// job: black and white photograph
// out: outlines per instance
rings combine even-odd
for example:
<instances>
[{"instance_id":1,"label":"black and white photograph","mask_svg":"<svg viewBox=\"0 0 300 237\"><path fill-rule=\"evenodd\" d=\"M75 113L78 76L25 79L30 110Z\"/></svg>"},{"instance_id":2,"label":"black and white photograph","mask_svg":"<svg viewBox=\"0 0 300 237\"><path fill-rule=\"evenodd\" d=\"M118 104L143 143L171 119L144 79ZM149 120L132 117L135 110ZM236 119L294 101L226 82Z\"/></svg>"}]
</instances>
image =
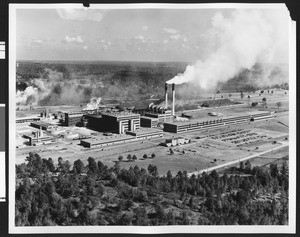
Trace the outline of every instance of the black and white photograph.
<instances>
[{"instance_id":1,"label":"black and white photograph","mask_svg":"<svg viewBox=\"0 0 300 237\"><path fill-rule=\"evenodd\" d=\"M296 128L295 23L291 20L288 8L283 4L91 4L90 8L79 4L9 4L9 177L9 233L144 233L291 233L295 232L296 174Z\"/></svg>"}]
</instances>

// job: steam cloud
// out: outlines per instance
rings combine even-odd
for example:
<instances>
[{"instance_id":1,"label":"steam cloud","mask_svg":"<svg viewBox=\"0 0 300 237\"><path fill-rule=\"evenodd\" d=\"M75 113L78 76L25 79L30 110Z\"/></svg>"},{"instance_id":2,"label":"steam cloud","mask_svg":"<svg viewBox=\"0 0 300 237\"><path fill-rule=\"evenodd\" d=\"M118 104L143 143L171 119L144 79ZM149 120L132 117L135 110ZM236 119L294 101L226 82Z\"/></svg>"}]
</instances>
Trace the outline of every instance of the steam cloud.
<instances>
[{"instance_id":1,"label":"steam cloud","mask_svg":"<svg viewBox=\"0 0 300 237\"><path fill-rule=\"evenodd\" d=\"M199 60L193 65L188 66L183 74L179 74L167 82L169 84L176 83L174 84L190 83L205 89L214 89L219 82L224 82L233 77L244 69L251 69L256 63L263 62L272 62L274 53L281 43L276 23L279 23L274 18L260 11L254 10L235 10L229 18L225 18L222 14L218 13L212 18L212 27L210 33L213 39L217 40L217 48L205 61ZM269 80L266 76L261 80ZM287 27L287 22L285 17L285 27Z\"/></svg>"},{"instance_id":2,"label":"steam cloud","mask_svg":"<svg viewBox=\"0 0 300 237\"><path fill-rule=\"evenodd\" d=\"M45 71L46 76L42 78L31 79L28 83L28 85L24 91L20 90L17 90L16 97L16 101L17 105L51 105L72 104L85 103L90 100L92 91L90 88L81 86L73 82L64 79L63 73L53 70L47 68L43 71Z\"/></svg>"},{"instance_id":3,"label":"steam cloud","mask_svg":"<svg viewBox=\"0 0 300 237\"><path fill-rule=\"evenodd\" d=\"M95 98L91 98L90 103L87 104L86 108L82 109L85 110L94 110L98 108L101 102L101 98L99 98L101 97L97 98L93 97Z\"/></svg>"},{"instance_id":4,"label":"steam cloud","mask_svg":"<svg viewBox=\"0 0 300 237\"><path fill-rule=\"evenodd\" d=\"M38 93L38 89L32 86L28 86L24 91L17 91L16 99L16 103L19 104L28 104L36 102Z\"/></svg>"}]
</instances>

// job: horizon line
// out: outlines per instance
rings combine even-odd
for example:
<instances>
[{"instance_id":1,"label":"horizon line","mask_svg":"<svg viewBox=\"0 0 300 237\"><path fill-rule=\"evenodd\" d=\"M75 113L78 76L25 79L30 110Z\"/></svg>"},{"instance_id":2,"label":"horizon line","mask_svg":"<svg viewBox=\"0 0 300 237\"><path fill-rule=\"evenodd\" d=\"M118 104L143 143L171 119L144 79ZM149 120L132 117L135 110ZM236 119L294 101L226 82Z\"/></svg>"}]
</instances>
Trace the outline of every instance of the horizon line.
<instances>
[{"instance_id":1,"label":"horizon line","mask_svg":"<svg viewBox=\"0 0 300 237\"><path fill-rule=\"evenodd\" d=\"M178 63L195 64L190 61L137 61L131 60L133 61L127 60L80 60L76 59L72 60L66 60L62 59L58 60L54 59L17 59L16 62L24 61L31 62L109 62L132 63ZM289 64L289 62L276 62L272 63L264 62L257 62L253 65L258 64Z\"/></svg>"}]
</instances>

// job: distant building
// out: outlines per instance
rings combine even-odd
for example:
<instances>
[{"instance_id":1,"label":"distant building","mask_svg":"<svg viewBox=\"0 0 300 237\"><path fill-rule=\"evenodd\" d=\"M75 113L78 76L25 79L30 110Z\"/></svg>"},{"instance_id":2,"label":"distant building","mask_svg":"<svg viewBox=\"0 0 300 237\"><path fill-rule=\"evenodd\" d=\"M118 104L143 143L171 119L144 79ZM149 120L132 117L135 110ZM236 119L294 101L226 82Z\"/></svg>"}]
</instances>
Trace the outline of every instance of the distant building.
<instances>
[{"instance_id":1,"label":"distant building","mask_svg":"<svg viewBox=\"0 0 300 237\"><path fill-rule=\"evenodd\" d=\"M182 138L184 137L178 137L176 138L166 139L165 143L163 144L168 147L174 146L181 145L185 144L190 143L190 139Z\"/></svg>"}]
</instances>

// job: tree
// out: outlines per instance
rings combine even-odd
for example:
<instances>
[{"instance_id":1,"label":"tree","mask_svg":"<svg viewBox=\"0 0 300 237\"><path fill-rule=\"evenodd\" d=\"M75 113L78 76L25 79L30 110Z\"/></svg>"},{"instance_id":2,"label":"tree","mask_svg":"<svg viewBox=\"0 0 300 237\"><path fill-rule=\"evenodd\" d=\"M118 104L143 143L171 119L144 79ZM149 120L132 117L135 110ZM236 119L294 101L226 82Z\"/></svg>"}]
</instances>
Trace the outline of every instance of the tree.
<instances>
[{"instance_id":1,"label":"tree","mask_svg":"<svg viewBox=\"0 0 300 237\"><path fill-rule=\"evenodd\" d=\"M251 172L251 164L249 160L248 159L245 163L245 169L246 173L250 174Z\"/></svg>"},{"instance_id":2,"label":"tree","mask_svg":"<svg viewBox=\"0 0 300 237\"><path fill-rule=\"evenodd\" d=\"M157 166L150 164L149 164L148 168L147 168L149 173L154 176L157 176L158 175Z\"/></svg>"},{"instance_id":3,"label":"tree","mask_svg":"<svg viewBox=\"0 0 300 237\"><path fill-rule=\"evenodd\" d=\"M97 169L97 165L95 159L91 157L89 157L88 160L88 168L91 173L96 173Z\"/></svg>"},{"instance_id":4,"label":"tree","mask_svg":"<svg viewBox=\"0 0 300 237\"><path fill-rule=\"evenodd\" d=\"M282 103L280 101L276 103L276 105L278 108L279 109L282 105Z\"/></svg>"},{"instance_id":5,"label":"tree","mask_svg":"<svg viewBox=\"0 0 300 237\"><path fill-rule=\"evenodd\" d=\"M149 221L147 212L145 208L146 207L139 207L137 208L136 208L134 212L136 216L136 221L135 221L136 223L135 224L139 226L145 226L149 225Z\"/></svg>"},{"instance_id":6,"label":"tree","mask_svg":"<svg viewBox=\"0 0 300 237\"><path fill-rule=\"evenodd\" d=\"M256 107L258 104L258 102L252 102L251 105L252 107Z\"/></svg>"},{"instance_id":7,"label":"tree","mask_svg":"<svg viewBox=\"0 0 300 237\"><path fill-rule=\"evenodd\" d=\"M44 172L51 171L49 172L54 172L55 170L55 168L53 160L50 158L48 158L48 160L44 158L42 160L44 171Z\"/></svg>"},{"instance_id":8,"label":"tree","mask_svg":"<svg viewBox=\"0 0 300 237\"><path fill-rule=\"evenodd\" d=\"M97 163L98 169L101 173L102 172L105 166L104 165L101 161L98 161Z\"/></svg>"},{"instance_id":9,"label":"tree","mask_svg":"<svg viewBox=\"0 0 300 237\"><path fill-rule=\"evenodd\" d=\"M286 161L282 164L281 171L281 175L284 176L288 176L288 166Z\"/></svg>"},{"instance_id":10,"label":"tree","mask_svg":"<svg viewBox=\"0 0 300 237\"><path fill-rule=\"evenodd\" d=\"M155 158L155 154L153 153L152 152L151 158Z\"/></svg>"},{"instance_id":11,"label":"tree","mask_svg":"<svg viewBox=\"0 0 300 237\"><path fill-rule=\"evenodd\" d=\"M79 159L75 161L74 160L73 169L75 171L77 172L75 173L81 174L83 172L84 166L83 162Z\"/></svg>"},{"instance_id":12,"label":"tree","mask_svg":"<svg viewBox=\"0 0 300 237\"><path fill-rule=\"evenodd\" d=\"M127 213L123 213L118 221L118 224L121 225L125 225L129 226L132 225L132 215L130 215Z\"/></svg>"},{"instance_id":13,"label":"tree","mask_svg":"<svg viewBox=\"0 0 300 237\"><path fill-rule=\"evenodd\" d=\"M63 162L63 158L61 156L60 158L59 156L58 161L57 171L64 173L69 173L71 165L69 161L68 160L64 161Z\"/></svg>"},{"instance_id":14,"label":"tree","mask_svg":"<svg viewBox=\"0 0 300 237\"><path fill-rule=\"evenodd\" d=\"M144 154L143 157L145 159L148 157L147 154Z\"/></svg>"},{"instance_id":15,"label":"tree","mask_svg":"<svg viewBox=\"0 0 300 237\"><path fill-rule=\"evenodd\" d=\"M127 159L129 162L132 161L132 157L131 154L128 154L127 157Z\"/></svg>"},{"instance_id":16,"label":"tree","mask_svg":"<svg viewBox=\"0 0 300 237\"><path fill-rule=\"evenodd\" d=\"M171 182L173 177L172 174L170 170L168 170L167 175L167 179L170 183Z\"/></svg>"},{"instance_id":17,"label":"tree","mask_svg":"<svg viewBox=\"0 0 300 237\"><path fill-rule=\"evenodd\" d=\"M62 157L58 157L58 161L57 170L59 172L63 171L62 170L63 158Z\"/></svg>"},{"instance_id":18,"label":"tree","mask_svg":"<svg viewBox=\"0 0 300 237\"><path fill-rule=\"evenodd\" d=\"M48 196L53 194L55 191L55 187L52 181L50 180L46 183L45 188L45 192Z\"/></svg>"},{"instance_id":19,"label":"tree","mask_svg":"<svg viewBox=\"0 0 300 237\"><path fill-rule=\"evenodd\" d=\"M243 171L245 167L244 168L244 163L242 162L240 162L240 170L242 170Z\"/></svg>"},{"instance_id":20,"label":"tree","mask_svg":"<svg viewBox=\"0 0 300 237\"><path fill-rule=\"evenodd\" d=\"M118 158L119 161L121 162L123 160L123 156L120 155Z\"/></svg>"},{"instance_id":21,"label":"tree","mask_svg":"<svg viewBox=\"0 0 300 237\"><path fill-rule=\"evenodd\" d=\"M136 155L133 155L132 160L134 161L138 160L137 159Z\"/></svg>"},{"instance_id":22,"label":"tree","mask_svg":"<svg viewBox=\"0 0 300 237\"><path fill-rule=\"evenodd\" d=\"M30 152L28 157L26 157L26 161L28 162L27 165L28 168L31 168L31 172L34 174L36 173L40 173L42 171L43 165L41 157L37 154L35 154L31 152Z\"/></svg>"},{"instance_id":23,"label":"tree","mask_svg":"<svg viewBox=\"0 0 300 237\"><path fill-rule=\"evenodd\" d=\"M271 163L270 166L270 173L272 177L277 178L279 174L279 171L276 163L274 164L275 163Z\"/></svg>"},{"instance_id":24,"label":"tree","mask_svg":"<svg viewBox=\"0 0 300 237\"><path fill-rule=\"evenodd\" d=\"M174 153L173 149L171 147L170 150L169 150L171 155L175 154Z\"/></svg>"}]
</instances>

